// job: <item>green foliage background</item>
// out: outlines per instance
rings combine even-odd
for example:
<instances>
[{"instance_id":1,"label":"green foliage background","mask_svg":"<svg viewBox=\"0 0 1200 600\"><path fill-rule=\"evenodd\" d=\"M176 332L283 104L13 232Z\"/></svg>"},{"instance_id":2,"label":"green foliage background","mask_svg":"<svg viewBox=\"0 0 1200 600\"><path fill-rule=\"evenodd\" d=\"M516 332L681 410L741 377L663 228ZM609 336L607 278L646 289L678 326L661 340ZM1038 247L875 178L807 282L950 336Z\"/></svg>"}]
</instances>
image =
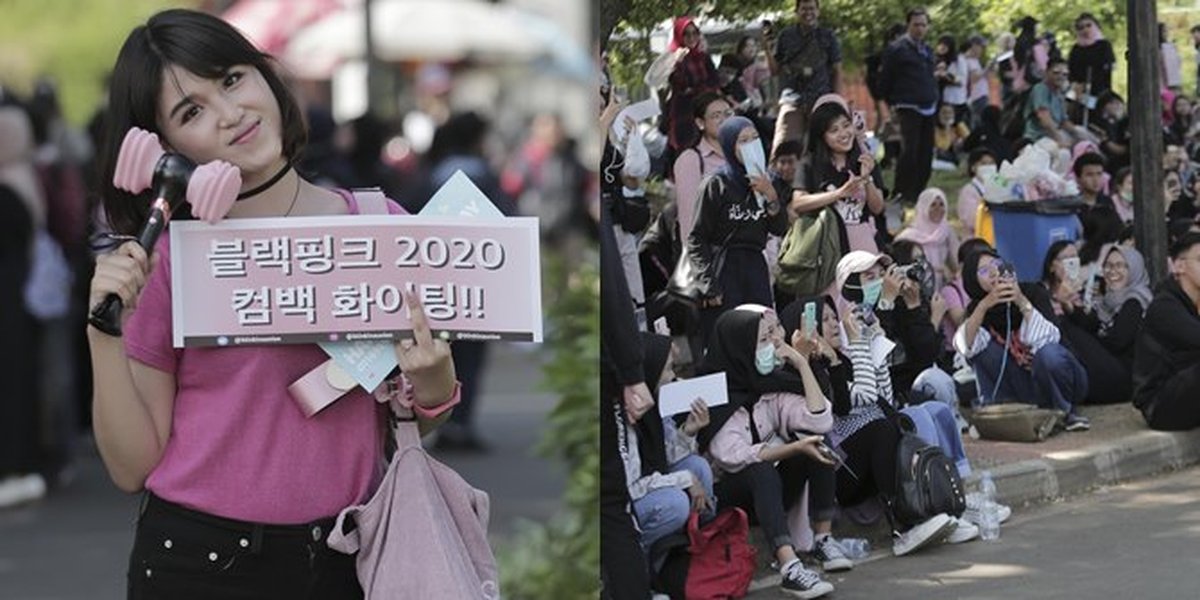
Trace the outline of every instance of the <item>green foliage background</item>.
<instances>
[{"instance_id":1,"label":"green foliage background","mask_svg":"<svg viewBox=\"0 0 1200 600\"><path fill-rule=\"evenodd\" d=\"M121 45L131 30L157 11L172 7L195 7L198 2L183 0L0 0L0 83L26 95L39 75L48 74L58 81L61 104L67 117L74 124L83 125L99 105L104 91L103 80L114 63Z\"/></svg>"}]
</instances>

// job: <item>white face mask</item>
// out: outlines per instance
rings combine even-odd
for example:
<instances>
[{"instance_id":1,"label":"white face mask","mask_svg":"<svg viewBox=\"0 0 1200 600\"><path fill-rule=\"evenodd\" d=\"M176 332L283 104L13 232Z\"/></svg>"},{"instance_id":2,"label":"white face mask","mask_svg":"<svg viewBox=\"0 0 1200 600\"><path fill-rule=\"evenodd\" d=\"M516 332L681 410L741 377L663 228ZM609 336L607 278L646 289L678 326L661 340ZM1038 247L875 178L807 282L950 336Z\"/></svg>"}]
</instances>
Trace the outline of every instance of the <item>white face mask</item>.
<instances>
[{"instance_id":1,"label":"white face mask","mask_svg":"<svg viewBox=\"0 0 1200 600\"><path fill-rule=\"evenodd\" d=\"M744 166L748 174L765 176L766 172L766 163L764 150L760 139L756 139L737 145L739 155Z\"/></svg>"},{"instance_id":2,"label":"white face mask","mask_svg":"<svg viewBox=\"0 0 1200 600\"><path fill-rule=\"evenodd\" d=\"M1078 281L1081 269L1080 257L1069 257L1062 259L1062 263L1064 272L1068 280L1073 281Z\"/></svg>"}]
</instances>

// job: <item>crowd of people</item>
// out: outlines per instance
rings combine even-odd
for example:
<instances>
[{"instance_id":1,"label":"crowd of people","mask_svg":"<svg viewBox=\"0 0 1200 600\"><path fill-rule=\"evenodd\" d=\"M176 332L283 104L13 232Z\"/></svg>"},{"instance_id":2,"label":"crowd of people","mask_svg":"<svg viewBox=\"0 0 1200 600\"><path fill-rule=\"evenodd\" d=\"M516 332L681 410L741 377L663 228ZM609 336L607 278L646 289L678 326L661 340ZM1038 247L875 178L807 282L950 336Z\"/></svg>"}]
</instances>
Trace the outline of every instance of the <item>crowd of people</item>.
<instances>
[{"instance_id":1,"label":"crowd of people","mask_svg":"<svg viewBox=\"0 0 1200 600\"><path fill-rule=\"evenodd\" d=\"M1029 404L1057 412L1059 432L1090 430L1082 405L1132 403L1153 429L1184 430L1200 426L1200 412L1183 397L1200 382L1200 171L1200 125L1180 84L1178 54L1164 53L1164 204L1170 235L1167 279L1154 286L1130 225L1137 205L1159 201L1134 197L1129 121L1123 99L1111 88L1116 56L1096 16L1083 12L1074 21L1075 43L1065 55L1033 16L1023 18L991 48L983 36L943 35L930 47L931 15L916 7L887 32L888 45L866 62L868 85L881 117L871 136L862 113L843 97L839 35L821 25L819 0L797 0L794 23L741 39L716 65L695 19L676 18L668 84L657 92L664 107L659 126L670 133L664 161L654 162L636 122L613 128L625 100L601 89L604 160L602 253L602 575L611 598L643 598L663 589L655 545L668 521L678 531L697 510L702 524L720 510L740 507L763 529L783 591L797 598L819 598L834 588L821 574L853 568L854 562L829 534L833 519L885 520L893 532L892 552L900 556L940 542L960 543L979 537L979 498L968 494L966 511L905 523L895 515L898 427L891 413L903 414L926 443L938 447L964 477L972 471L962 443L971 426L964 413L1003 403ZM1035 150L1051 157L1075 218L1067 240L1031 240L1043 259L1041 273L1024 273L999 249L1012 233L997 226L989 210L997 171ZM673 416L657 410L656 390L672 378L718 373L726 375L728 402ZM648 518L642 508L648 483L675 497L672 509ZM931 171L940 167L969 175L961 191L928 187ZM644 197L648 180L669 181L665 207L655 212ZM1038 202L1043 194L1002 199Z\"/></svg>"}]
</instances>

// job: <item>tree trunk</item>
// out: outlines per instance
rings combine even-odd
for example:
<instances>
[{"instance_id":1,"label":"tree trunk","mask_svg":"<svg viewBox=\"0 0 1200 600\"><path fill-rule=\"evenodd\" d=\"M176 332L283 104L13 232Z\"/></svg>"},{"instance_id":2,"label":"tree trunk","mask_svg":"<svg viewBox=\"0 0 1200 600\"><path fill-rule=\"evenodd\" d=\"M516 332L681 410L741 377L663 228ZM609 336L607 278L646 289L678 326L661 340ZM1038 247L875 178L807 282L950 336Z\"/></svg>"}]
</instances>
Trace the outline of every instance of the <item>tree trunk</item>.
<instances>
[{"instance_id":1,"label":"tree trunk","mask_svg":"<svg viewBox=\"0 0 1200 600\"><path fill-rule=\"evenodd\" d=\"M1153 284L1157 285L1165 277L1167 236L1162 173L1162 113L1160 73L1161 61L1155 3L1142 0L1128 0L1129 34L1129 114L1130 118L1132 166L1134 175L1135 211L1134 223L1136 244L1145 258L1147 270Z\"/></svg>"}]
</instances>

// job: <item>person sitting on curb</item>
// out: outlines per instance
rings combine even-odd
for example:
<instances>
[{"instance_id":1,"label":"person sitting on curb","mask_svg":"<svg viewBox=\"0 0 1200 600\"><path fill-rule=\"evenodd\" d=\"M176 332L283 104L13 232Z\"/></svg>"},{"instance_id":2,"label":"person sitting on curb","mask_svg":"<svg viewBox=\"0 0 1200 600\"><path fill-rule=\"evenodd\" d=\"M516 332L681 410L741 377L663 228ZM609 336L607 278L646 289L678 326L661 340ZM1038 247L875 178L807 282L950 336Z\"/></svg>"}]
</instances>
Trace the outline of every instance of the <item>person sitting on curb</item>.
<instances>
[{"instance_id":1,"label":"person sitting on curb","mask_svg":"<svg viewBox=\"0 0 1200 600\"><path fill-rule=\"evenodd\" d=\"M978 404L985 405L1006 401L1020 401L1034 403L1062 411L1065 415L1066 431L1090 430L1090 421L1076 412L1075 407L1086 397L1088 383L1086 369L1061 342L1060 330L1044 315L1053 313L1049 308L1036 308L1028 298L1035 290L1027 294L1017 282L1011 266L994 251L984 249L967 256L963 266L963 282L971 301L966 319L955 335L954 346L973 366L979 391Z\"/></svg>"},{"instance_id":2,"label":"person sitting on curb","mask_svg":"<svg viewBox=\"0 0 1200 600\"><path fill-rule=\"evenodd\" d=\"M1200 425L1200 405L1196 401L1196 390L1200 389L1200 233L1190 232L1183 235L1171 248L1170 277L1160 285L1146 312L1141 333L1135 343L1135 357L1133 369L1134 403L1152 429L1170 431L1190 430Z\"/></svg>"},{"instance_id":3,"label":"person sitting on curb","mask_svg":"<svg viewBox=\"0 0 1200 600\"><path fill-rule=\"evenodd\" d=\"M633 511L640 530L642 547L648 552L656 541L683 528L691 511L700 512L702 523L716 516L711 467L696 451L695 435L709 420L707 405L701 400L695 400L685 422L678 427L670 417L663 418L657 410L652 408L633 423L624 420L617 425L625 428L622 453ZM644 354L644 370L650 380L647 384L656 399L659 387L675 378L671 357L671 342L670 337L641 332Z\"/></svg>"},{"instance_id":4,"label":"person sitting on curb","mask_svg":"<svg viewBox=\"0 0 1200 600\"><path fill-rule=\"evenodd\" d=\"M792 345L785 342L775 312L762 305L741 305L717 318L701 371L705 373L725 372L730 402L711 409L711 423L699 432L700 449L710 458L717 478L715 490L723 506L738 506L754 517L763 528L782 576L780 590L795 597L811 599L833 592L833 586L802 564L796 553L796 541L788 526L787 512L799 504L804 488L808 487L808 517L815 535L815 553L827 571L844 570L853 566L830 535L834 502L833 461L820 452L822 436L808 433L828 431L832 423L830 407L808 363L809 353L814 352L815 342L794 337Z\"/></svg>"}]
</instances>

